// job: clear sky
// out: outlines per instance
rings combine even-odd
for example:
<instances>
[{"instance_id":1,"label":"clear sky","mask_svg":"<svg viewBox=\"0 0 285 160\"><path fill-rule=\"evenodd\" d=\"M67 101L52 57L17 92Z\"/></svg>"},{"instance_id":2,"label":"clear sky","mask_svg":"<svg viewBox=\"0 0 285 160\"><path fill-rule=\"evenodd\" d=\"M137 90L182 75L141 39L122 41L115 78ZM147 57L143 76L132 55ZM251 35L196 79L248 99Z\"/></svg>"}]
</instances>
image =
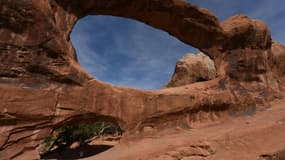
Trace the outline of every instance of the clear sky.
<instances>
[{"instance_id":1,"label":"clear sky","mask_svg":"<svg viewBox=\"0 0 285 160\"><path fill-rule=\"evenodd\" d=\"M158 89L169 81L174 70L175 64L185 53L196 53L198 50L180 41L163 31L156 29L134 20L117 17L107 16L88 16L78 21L75 26L71 35L71 39L77 52L79 61L82 66L97 79L117 85L146 89ZM271 31L273 39L285 44L285 0L187 0L191 3L207 9L212 12L222 21L236 14L246 14L252 18L264 20L269 27Z\"/></svg>"}]
</instances>

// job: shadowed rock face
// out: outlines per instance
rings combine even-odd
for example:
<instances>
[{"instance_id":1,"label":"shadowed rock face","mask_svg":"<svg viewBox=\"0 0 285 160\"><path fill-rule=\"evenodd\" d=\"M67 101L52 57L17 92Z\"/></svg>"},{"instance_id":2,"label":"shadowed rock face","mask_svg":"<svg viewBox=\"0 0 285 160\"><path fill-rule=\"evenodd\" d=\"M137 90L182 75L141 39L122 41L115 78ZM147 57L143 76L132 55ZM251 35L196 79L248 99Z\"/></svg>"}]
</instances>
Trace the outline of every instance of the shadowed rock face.
<instances>
[{"instance_id":1,"label":"shadowed rock face","mask_svg":"<svg viewBox=\"0 0 285 160\"><path fill-rule=\"evenodd\" d=\"M183 122L190 127L195 118L196 113L227 112L234 115L254 113L255 109L277 98L284 84L284 73L280 67L284 65L284 61L280 61L278 57L284 57L285 51L283 45L275 43L272 45L270 32L263 22L251 19L243 15L235 16L222 23L209 11L199 8L181 0L110 0L106 1L98 0L0 0L0 125L0 157L4 159L24 159L39 158L36 149L43 139L51 133L52 129L70 123L87 120L106 120L116 122L125 130L129 132L139 131L145 126L174 126L168 124ZM141 21L156 28L164 30L182 41L199 49L212 58L217 69L217 77L211 81L155 91L147 91L113 86L96 80L79 66L74 49L69 38L70 33L76 21L87 15L110 15L130 18Z\"/></svg>"},{"instance_id":2,"label":"shadowed rock face","mask_svg":"<svg viewBox=\"0 0 285 160\"><path fill-rule=\"evenodd\" d=\"M285 71L285 46L282 45L282 44L275 42L272 45L272 51L271 49L273 56L273 61L271 65L272 65L273 71L274 69L278 76L279 77L284 77Z\"/></svg>"}]
</instances>

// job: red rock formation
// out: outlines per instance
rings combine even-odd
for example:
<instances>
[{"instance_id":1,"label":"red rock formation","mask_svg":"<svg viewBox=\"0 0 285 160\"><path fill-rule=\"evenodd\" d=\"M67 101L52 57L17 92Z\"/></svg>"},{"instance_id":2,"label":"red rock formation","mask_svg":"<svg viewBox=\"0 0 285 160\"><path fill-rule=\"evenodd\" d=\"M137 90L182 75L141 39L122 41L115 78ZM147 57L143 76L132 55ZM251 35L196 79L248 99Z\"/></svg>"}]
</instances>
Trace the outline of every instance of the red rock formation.
<instances>
[{"instance_id":1,"label":"red rock formation","mask_svg":"<svg viewBox=\"0 0 285 160\"><path fill-rule=\"evenodd\" d=\"M200 53L194 54L187 54L180 59L176 64L175 70L173 75L171 79L165 87L176 87L203 81L208 81L213 79L216 78L216 70L214 62L207 56L201 52Z\"/></svg>"},{"instance_id":2,"label":"red rock formation","mask_svg":"<svg viewBox=\"0 0 285 160\"><path fill-rule=\"evenodd\" d=\"M106 1L98 0L36 0L0 0L0 128L0 159L24 159L39 158L36 149L39 144L55 128L70 123L87 120L106 120L118 122L123 129L130 132L139 131L145 126L164 127L180 124L191 126L196 120L196 115L202 113L208 114L214 113L219 117L221 113L242 114L249 114L278 97L282 88L282 79L283 73L279 66L284 66L282 61L276 61L277 52L275 43L272 48L270 32L263 22L251 19L245 16L235 16L220 24L215 16L209 12L181 0L110 0ZM77 61L76 55L69 38L70 33L76 21L85 16L98 14L118 16L135 19L157 28L164 30L186 43L198 48L214 60L218 73L217 78L211 81L155 91L147 91L118 87L97 81L81 68Z\"/></svg>"},{"instance_id":3,"label":"red rock formation","mask_svg":"<svg viewBox=\"0 0 285 160\"><path fill-rule=\"evenodd\" d=\"M278 77L280 78L284 77L285 71L285 46L284 46L277 42L273 42L272 46L271 51L273 55L273 59L272 66L271 66L273 69L276 74L277 72L277 79Z\"/></svg>"}]
</instances>

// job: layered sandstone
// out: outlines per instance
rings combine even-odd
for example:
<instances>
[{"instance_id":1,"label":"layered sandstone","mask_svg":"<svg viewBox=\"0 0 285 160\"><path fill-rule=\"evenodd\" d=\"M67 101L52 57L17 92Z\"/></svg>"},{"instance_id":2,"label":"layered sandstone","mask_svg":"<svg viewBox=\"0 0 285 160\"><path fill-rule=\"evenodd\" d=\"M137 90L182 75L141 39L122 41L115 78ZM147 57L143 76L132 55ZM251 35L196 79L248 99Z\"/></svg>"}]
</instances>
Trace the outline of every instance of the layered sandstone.
<instances>
[{"instance_id":1,"label":"layered sandstone","mask_svg":"<svg viewBox=\"0 0 285 160\"><path fill-rule=\"evenodd\" d=\"M282 97L282 90L284 86L284 73L281 67L285 64L280 58L284 55L284 47L280 44L272 43L269 29L263 22L241 15L230 18L221 24L214 15L208 11L197 7L182 0L110 0L106 1L98 0L16 0L0 0L0 124L0 159L39 159L39 154L36 149L42 141L46 137L56 128L69 123L75 123L86 120L103 120L112 121L119 124L125 132L125 135L142 131L144 127L163 128L170 128L178 125L193 126L199 119L206 125L208 124L203 120L221 118L226 115L251 115L269 105L271 101ZM81 68L77 61L76 54L69 37L73 26L81 18L88 15L111 15L135 19L157 28L164 30L182 41L199 49L214 61L217 71L217 77L210 81L154 91L149 91L118 87L98 81ZM255 150L251 152L257 153L261 150Z\"/></svg>"}]
</instances>

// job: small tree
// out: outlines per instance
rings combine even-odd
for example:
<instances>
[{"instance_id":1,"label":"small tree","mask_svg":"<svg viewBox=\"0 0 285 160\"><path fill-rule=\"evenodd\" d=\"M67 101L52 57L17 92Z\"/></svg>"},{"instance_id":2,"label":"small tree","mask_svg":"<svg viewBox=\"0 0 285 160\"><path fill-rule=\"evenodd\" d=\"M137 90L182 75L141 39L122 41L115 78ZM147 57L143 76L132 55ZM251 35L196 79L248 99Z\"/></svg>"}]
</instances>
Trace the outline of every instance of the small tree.
<instances>
[{"instance_id":1,"label":"small tree","mask_svg":"<svg viewBox=\"0 0 285 160\"><path fill-rule=\"evenodd\" d=\"M54 135L47 138L44 143L47 148L47 152L48 152L55 147L56 147L61 151L68 147L73 143L75 142L79 142L81 144L85 143L86 141L87 140L96 136L100 136L106 134L119 134L119 136L122 132L119 126L113 123L109 122L97 122L93 123L81 123L73 125L67 125L60 128L56 130Z\"/></svg>"}]
</instances>

